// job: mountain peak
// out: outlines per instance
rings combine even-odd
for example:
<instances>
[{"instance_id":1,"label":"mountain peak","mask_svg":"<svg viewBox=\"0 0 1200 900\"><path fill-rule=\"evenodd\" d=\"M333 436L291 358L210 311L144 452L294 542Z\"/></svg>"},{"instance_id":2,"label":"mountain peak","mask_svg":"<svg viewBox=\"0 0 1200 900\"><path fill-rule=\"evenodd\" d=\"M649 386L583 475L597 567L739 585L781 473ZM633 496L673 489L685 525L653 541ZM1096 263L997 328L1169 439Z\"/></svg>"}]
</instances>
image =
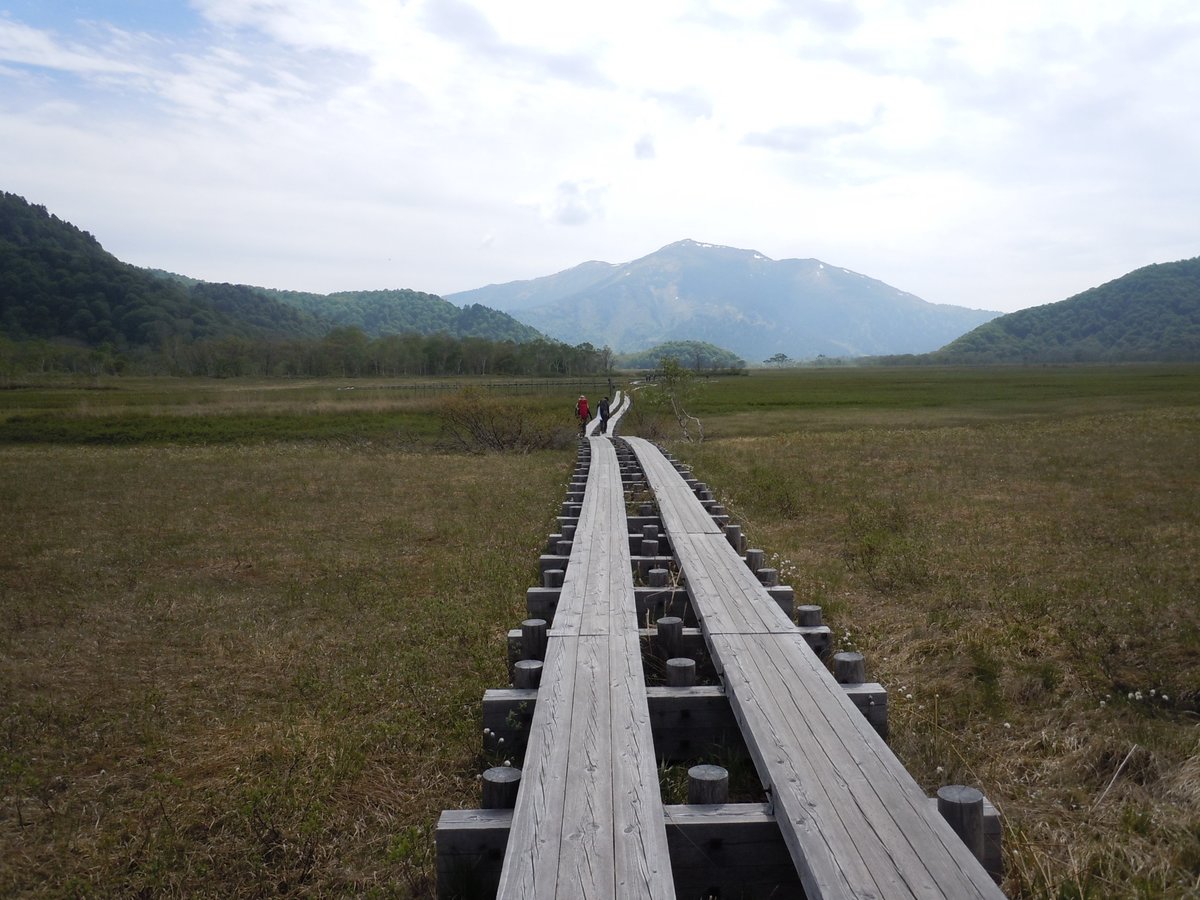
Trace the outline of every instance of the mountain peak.
<instances>
[{"instance_id":1,"label":"mountain peak","mask_svg":"<svg viewBox=\"0 0 1200 900\"><path fill-rule=\"evenodd\" d=\"M590 263L547 277L452 295L453 303L478 302L501 310L555 338L572 344L586 341L628 353L671 340L708 341L749 360L763 359L778 351L799 358L926 352L938 348L997 314L932 304L878 281L814 259L771 260L757 251L706 243L688 237L638 259L608 268Z\"/></svg>"},{"instance_id":2,"label":"mountain peak","mask_svg":"<svg viewBox=\"0 0 1200 900\"><path fill-rule=\"evenodd\" d=\"M713 251L720 254L728 254L770 261L772 260L755 250L736 248L725 245L714 244L693 240L695 239L687 238L662 247L657 253L666 253L673 250L694 251Z\"/></svg>"}]
</instances>

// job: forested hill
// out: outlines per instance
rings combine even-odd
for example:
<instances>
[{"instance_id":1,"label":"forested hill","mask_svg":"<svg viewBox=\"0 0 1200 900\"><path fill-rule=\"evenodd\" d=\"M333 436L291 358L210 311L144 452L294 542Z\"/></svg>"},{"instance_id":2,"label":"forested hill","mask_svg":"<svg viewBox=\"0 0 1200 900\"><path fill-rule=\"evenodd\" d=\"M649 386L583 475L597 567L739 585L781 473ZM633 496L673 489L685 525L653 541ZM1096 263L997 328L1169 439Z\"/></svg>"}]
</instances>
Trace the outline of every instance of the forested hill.
<instances>
[{"instance_id":1,"label":"forested hill","mask_svg":"<svg viewBox=\"0 0 1200 900\"><path fill-rule=\"evenodd\" d=\"M461 308L435 295L411 290L388 290L332 293L328 295L261 289L265 295L296 308L330 320L336 325L358 327L371 337L392 333L417 332L423 334L445 333L458 337L479 337L497 341L509 340L519 343L542 339L542 333L504 313L476 304Z\"/></svg>"},{"instance_id":2,"label":"forested hill","mask_svg":"<svg viewBox=\"0 0 1200 900\"><path fill-rule=\"evenodd\" d=\"M116 259L91 235L17 195L0 192L0 336L16 341L49 340L117 350L158 350L169 344L236 338L268 340L318 338L339 327L359 327L370 337L406 333L521 342L541 339L540 333L503 313L477 305L463 309L436 296L405 289L324 295L279 291L252 286L204 282L158 270L144 270Z\"/></svg>"},{"instance_id":3,"label":"forested hill","mask_svg":"<svg viewBox=\"0 0 1200 900\"><path fill-rule=\"evenodd\" d=\"M88 346L109 345L118 348L155 347L172 338L189 341L228 336L258 337L314 335L322 328L312 317L266 298L254 307L253 317L246 317L244 302L229 302L181 284L163 280L108 254L94 237L12 193L0 193L0 333L12 339L69 339Z\"/></svg>"},{"instance_id":4,"label":"forested hill","mask_svg":"<svg viewBox=\"0 0 1200 900\"><path fill-rule=\"evenodd\" d=\"M741 369L745 367L745 361L729 351L706 342L692 341L674 341L660 344L645 351L629 354L619 354L616 358L617 365L622 368L641 369L654 369L661 365L664 358L670 357L675 359L686 368L698 371Z\"/></svg>"},{"instance_id":5,"label":"forested hill","mask_svg":"<svg viewBox=\"0 0 1200 900\"><path fill-rule=\"evenodd\" d=\"M1200 257L1188 260L1148 266L1065 300L1003 316L971 331L930 356L933 361L951 363L1182 361L1200 361Z\"/></svg>"}]
</instances>

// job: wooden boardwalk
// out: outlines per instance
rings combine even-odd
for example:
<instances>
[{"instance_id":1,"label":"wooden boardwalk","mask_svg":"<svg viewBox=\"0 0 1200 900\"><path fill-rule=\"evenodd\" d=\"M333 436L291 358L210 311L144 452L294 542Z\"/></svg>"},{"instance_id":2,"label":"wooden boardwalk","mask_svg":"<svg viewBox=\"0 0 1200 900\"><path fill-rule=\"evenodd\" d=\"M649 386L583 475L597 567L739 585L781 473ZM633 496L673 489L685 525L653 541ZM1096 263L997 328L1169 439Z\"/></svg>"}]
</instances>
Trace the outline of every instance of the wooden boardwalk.
<instances>
[{"instance_id":1,"label":"wooden boardwalk","mask_svg":"<svg viewBox=\"0 0 1200 900\"><path fill-rule=\"evenodd\" d=\"M592 437L590 462L582 507L550 635L497 897L510 898L673 898L674 890L643 675L621 472L613 445L607 438Z\"/></svg>"},{"instance_id":2,"label":"wooden boardwalk","mask_svg":"<svg viewBox=\"0 0 1200 900\"><path fill-rule=\"evenodd\" d=\"M623 397L620 390L614 392L610 406L610 416L607 435L611 436L616 433L616 429L621 419L630 407L630 399L627 394ZM586 436L590 438L600 434L600 420L598 416L588 422L585 429Z\"/></svg>"},{"instance_id":3,"label":"wooden boardwalk","mask_svg":"<svg viewBox=\"0 0 1200 900\"><path fill-rule=\"evenodd\" d=\"M660 898L706 896L841 898L993 898L1003 896L989 875L888 748L865 714L887 729L864 703L864 688L887 698L879 685L840 686L809 645L827 646L827 628L797 628L779 602L791 603L790 587L766 588L736 547L738 532L720 509L708 510L669 459L654 445L636 438L611 439L630 402L616 394L608 434L580 441L580 462L560 518L563 534L552 535L541 563L545 581L526 595L531 618L551 620L544 641L528 640L523 630L509 633L510 663L537 647L541 682L487 692L484 734L504 738L521 771L514 809L447 810L438 824L439 895L515 898ZM662 805L657 762L690 760L717 747L752 760L768 803ZM660 641L666 632L665 606L681 609L689 628L676 619L670 629L679 642L668 655L710 660L719 683L688 687L646 686L642 640ZM982 854L998 872L998 833ZM627 490L640 495L637 517L626 515ZM635 572L649 583L635 587Z\"/></svg>"},{"instance_id":4,"label":"wooden boardwalk","mask_svg":"<svg viewBox=\"0 0 1200 900\"><path fill-rule=\"evenodd\" d=\"M652 443L628 437L654 494L702 631L754 763L774 805L775 816L808 898L987 898L1003 896L979 862L928 801L923 792L823 666L671 464Z\"/></svg>"}]
</instances>

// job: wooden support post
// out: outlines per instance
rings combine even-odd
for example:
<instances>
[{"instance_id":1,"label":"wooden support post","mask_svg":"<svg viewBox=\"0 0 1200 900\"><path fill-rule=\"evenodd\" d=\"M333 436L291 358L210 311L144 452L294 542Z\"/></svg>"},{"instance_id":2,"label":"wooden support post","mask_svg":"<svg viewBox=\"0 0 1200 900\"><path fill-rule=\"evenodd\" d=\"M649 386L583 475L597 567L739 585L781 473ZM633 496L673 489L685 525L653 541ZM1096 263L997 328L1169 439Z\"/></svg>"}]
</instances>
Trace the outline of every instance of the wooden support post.
<instances>
[{"instance_id":1,"label":"wooden support post","mask_svg":"<svg viewBox=\"0 0 1200 900\"><path fill-rule=\"evenodd\" d=\"M668 587L670 580L670 571L665 568L655 568L648 571L647 578L648 584L652 587Z\"/></svg>"},{"instance_id":2,"label":"wooden support post","mask_svg":"<svg viewBox=\"0 0 1200 900\"><path fill-rule=\"evenodd\" d=\"M773 587L778 585L779 574L777 569L769 567L764 567L755 570L755 573L761 583L766 587Z\"/></svg>"},{"instance_id":3,"label":"wooden support post","mask_svg":"<svg viewBox=\"0 0 1200 900\"><path fill-rule=\"evenodd\" d=\"M552 622L561 594L561 588L529 587L526 593L526 600L527 618L542 618Z\"/></svg>"},{"instance_id":4,"label":"wooden support post","mask_svg":"<svg viewBox=\"0 0 1200 900\"><path fill-rule=\"evenodd\" d=\"M751 572L757 572L765 563L765 552L761 549L748 549L745 554L745 561Z\"/></svg>"},{"instance_id":5,"label":"wooden support post","mask_svg":"<svg viewBox=\"0 0 1200 900\"><path fill-rule=\"evenodd\" d=\"M657 633L659 652L668 659L675 658L681 656L682 645L683 623L682 617L668 616L659 619L657 623Z\"/></svg>"},{"instance_id":6,"label":"wooden support post","mask_svg":"<svg viewBox=\"0 0 1200 900\"><path fill-rule=\"evenodd\" d=\"M573 542L572 540L560 540L557 545L556 550L558 555L569 557L571 553Z\"/></svg>"},{"instance_id":7,"label":"wooden support post","mask_svg":"<svg viewBox=\"0 0 1200 900\"><path fill-rule=\"evenodd\" d=\"M790 586L780 585L768 586L768 594L775 600L777 604L787 617L792 621L794 614L794 591Z\"/></svg>"},{"instance_id":8,"label":"wooden support post","mask_svg":"<svg viewBox=\"0 0 1200 900\"><path fill-rule=\"evenodd\" d=\"M742 541L741 526L734 524L727 524L724 529L725 534L728 541L735 551L740 551L740 546Z\"/></svg>"},{"instance_id":9,"label":"wooden support post","mask_svg":"<svg viewBox=\"0 0 1200 900\"><path fill-rule=\"evenodd\" d=\"M646 540L657 540L659 537L659 526L655 524L647 524L642 526L642 538Z\"/></svg>"},{"instance_id":10,"label":"wooden support post","mask_svg":"<svg viewBox=\"0 0 1200 900\"><path fill-rule=\"evenodd\" d=\"M960 785L946 785L937 791L937 802L938 810L976 858L982 861L984 848L983 807L983 795L977 788Z\"/></svg>"},{"instance_id":11,"label":"wooden support post","mask_svg":"<svg viewBox=\"0 0 1200 900\"><path fill-rule=\"evenodd\" d=\"M887 691L878 683L862 683L860 684L845 684L841 686L845 694L884 740L887 740L889 734L888 717L888 704Z\"/></svg>"},{"instance_id":12,"label":"wooden support post","mask_svg":"<svg viewBox=\"0 0 1200 900\"><path fill-rule=\"evenodd\" d=\"M646 557L653 557L658 556L659 550L659 541L656 539L652 540L646 539L641 540L641 556Z\"/></svg>"},{"instance_id":13,"label":"wooden support post","mask_svg":"<svg viewBox=\"0 0 1200 900\"><path fill-rule=\"evenodd\" d=\"M675 657L667 659L666 666L666 684L670 687L693 687L696 682L696 664L694 660L684 657Z\"/></svg>"},{"instance_id":14,"label":"wooden support post","mask_svg":"<svg viewBox=\"0 0 1200 900\"><path fill-rule=\"evenodd\" d=\"M639 507L639 515L646 517L654 516L655 514L653 503L641 503Z\"/></svg>"},{"instance_id":15,"label":"wooden support post","mask_svg":"<svg viewBox=\"0 0 1200 900\"><path fill-rule=\"evenodd\" d=\"M543 572L553 569L560 569L564 571L568 568L570 560L568 556L557 554L542 554L539 558L539 570Z\"/></svg>"},{"instance_id":16,"label":"wooden support post","mask_svg":"<svg viewBox=\"0 0 1200 900\"><path fill-rule=\"evenodd\" d=\"M524 659L516 662L514 666L513 679L513 688L518 689L535 689L539 687L543 668L543 661L534 659Z\"/></svg>"},{"instance_id":17,"label":"wooden support post","mask_svg":"<svg viewBox=\"0 0 1200 900\"><path fill-rule=\"evenodd\" d=\"M761 900L803 896L803 890L778 825L767 804L726 804L719 806L664 806L668 844L677 897L722 896ZM442 812L436 829L438 897L492 896L496 893L513 813L509 810L447 810Z\"/></svg>"},{"instance_id":18,"label":"wooden support post","mask_svg":"<svg viewBox=\"0 0 1200 900\"><path fill-rule=\"evenodd\" d=\"M822 625L822 606L806 604L797 606L795 610L796 614L796 622L799 627L817 627Z\"/></svg>"},{"instance_id":19,"label":"wooden support post","mask_svg":"<svg viewBox=\"0 0 1200 900\"><path fill-rule=\"evenodd\" d=\"M561 589L565 578L565 569L548 569L542 572L543 583L543 587L548 588L557 588Z\"/></svg>"},{"instance_id":20,"label":"wooden support post","mask_svg":"<svg viewBox=\"0 0 1200 900\"><path fill-rule=\"evenodd\" d=\"M851 651L847 651L834 654L834 678L841 685L854 684L861 684L865 682L865 659L862 653Z\"/></svg>"},{"instance_id":21,"label":"wooden support post","mask_svg":"<svg viewBox=\"0 0 1200 900\"><path fill-rule=\"evenodd\" d=\"M688 769L688 804L693 805L706 805L723 804L728 802L729 780L728 772L725 768L714 765L698 765Z\"/></svg>"},{"instance_id":22,"label":"wooden support post","mask_svg":"<svg viewBox=\"0 0 1200 900\"><path fill-rule=\"evenodd\" d=\"M796 606L796 618L798 630L813 651L823 659L827 657L832 645L832 636L830 628L822 624L822 612L820 606L810 605Z\"/></svg>"},{"instance_id":23,"label":"wooden support post","mask_svg":"<svg viewBox=\"0 0 1200 900\"><path fill-rule=\"evenodd\" d=\"M520 784L521 770L510 766L491 767L482 774L482 809L510 809L515 807Z\"/></svg>"},{"instance_id":24,"label":"wooden support post","mask_svg":"<svg viewBox=\"0 0 1200 900\"><path fill-rule=\"evenodd\" d=\"M521 624L521 637L523 657L530 660L544 660L547 642L548 622L543 619L526 619Z\"/></svg>"}]
</instances>

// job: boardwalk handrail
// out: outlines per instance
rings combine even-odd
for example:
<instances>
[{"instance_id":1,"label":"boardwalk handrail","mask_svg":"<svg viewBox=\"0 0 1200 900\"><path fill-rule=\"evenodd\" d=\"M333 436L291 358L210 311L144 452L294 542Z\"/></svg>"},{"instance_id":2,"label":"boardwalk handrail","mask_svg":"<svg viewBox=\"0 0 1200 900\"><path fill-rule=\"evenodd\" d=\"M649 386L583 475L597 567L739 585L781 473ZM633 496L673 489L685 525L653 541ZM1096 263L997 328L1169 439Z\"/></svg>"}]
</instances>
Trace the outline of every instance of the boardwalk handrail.
<instances>
[{"instance_id":1,"label":"boardwalk handrail","mask_svg":"<svg viewBox=\"0 0 1200 900\"><path fill-rule=\"evenodd\" d=\"M908 772L845 695L660 450L644 439L627 438L649 481L709 649L758 772L773 802L777 820L808 898L995 898L1003 896L986 871L932 806Z\"/></svg>"}]
</instances>

